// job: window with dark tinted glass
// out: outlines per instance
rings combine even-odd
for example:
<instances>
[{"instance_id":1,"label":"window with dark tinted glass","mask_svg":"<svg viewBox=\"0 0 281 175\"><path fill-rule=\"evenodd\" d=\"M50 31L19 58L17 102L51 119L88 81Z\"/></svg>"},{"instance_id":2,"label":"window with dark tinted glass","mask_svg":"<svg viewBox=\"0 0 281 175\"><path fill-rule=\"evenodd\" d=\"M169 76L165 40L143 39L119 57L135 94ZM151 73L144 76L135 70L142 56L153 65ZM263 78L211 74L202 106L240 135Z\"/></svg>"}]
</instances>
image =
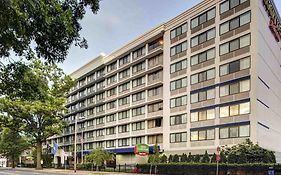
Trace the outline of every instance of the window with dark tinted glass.
<instances>
[{"instance_id":1,"label":"window with dark tinted glass","mask_svg":"<svg viewBox=\"0 0 281 175\"><path fill-rule=\"evenodd\" d=\"M170 34L170 38L172 39L186 32L187 32L187 23L186 23L182 25L172 30L171 30Z\"/></svg>"},{"instance_id":2,"label":"window with dark tinted glass","mask_svg":"<svg viewBox=\"0 0 281 175\"><path fill-rule=\"evenodd\" d=\"M216 10L217 9L213 8L209 10L208 11L203 13L200 15L196 17L191 20L191 29L192 29L206 22L207 21L211 20L211 19L215 18L216 14Z\"/></svg>"}]
</instances>

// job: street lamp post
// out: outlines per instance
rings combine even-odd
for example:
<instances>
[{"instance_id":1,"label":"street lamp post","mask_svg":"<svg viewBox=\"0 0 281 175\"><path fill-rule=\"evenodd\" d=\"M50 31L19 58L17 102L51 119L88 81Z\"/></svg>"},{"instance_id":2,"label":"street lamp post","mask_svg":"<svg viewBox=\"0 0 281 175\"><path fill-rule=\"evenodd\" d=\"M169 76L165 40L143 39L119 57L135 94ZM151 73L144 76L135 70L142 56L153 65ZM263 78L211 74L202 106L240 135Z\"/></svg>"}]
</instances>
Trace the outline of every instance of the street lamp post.
<instances>
[{"instance_id":1,"label":"street lamp post","mask_svg":"<svg viewBox=\"0 0 281 175\"><path fill-rule=\"evenodd\" d=\"M77 148L77 114L75 117L75 126L74 141L74 173L76 173L77 167L77 154L76 156ZM85 117L79 117L80 121L82 119L85 119Z\"/></svg>"}]
</instances>

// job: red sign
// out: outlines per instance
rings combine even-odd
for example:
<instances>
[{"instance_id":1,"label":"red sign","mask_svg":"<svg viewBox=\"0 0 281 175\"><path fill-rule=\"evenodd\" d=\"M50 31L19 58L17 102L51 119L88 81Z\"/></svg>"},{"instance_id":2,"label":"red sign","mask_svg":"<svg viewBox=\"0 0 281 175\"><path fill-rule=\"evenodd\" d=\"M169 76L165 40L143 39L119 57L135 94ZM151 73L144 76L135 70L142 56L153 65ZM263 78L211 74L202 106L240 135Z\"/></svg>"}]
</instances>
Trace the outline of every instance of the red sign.
<instances>
[{"instance_id":1,"label":"red sign","mask_svg":"<svg viewBox=\"0 0 281 175\"><path fill-rule=\"evenodd\" d=\"M270 20L270 24L269 27L272 32L273 33L275 38L278 43L281 39L280 33L279 33L276 25L274 21L272 20Z\"/></svg>"},{"instance_id":2,"label":"red sign","mask_svg":"<svg viewBox=\"0 0 281 175\"><path fill-rule=\"evenodd\" d=\"M216 156L216 160L218 163L221 159L220 155L218 153Z\"/></svg>"}]
</instances>

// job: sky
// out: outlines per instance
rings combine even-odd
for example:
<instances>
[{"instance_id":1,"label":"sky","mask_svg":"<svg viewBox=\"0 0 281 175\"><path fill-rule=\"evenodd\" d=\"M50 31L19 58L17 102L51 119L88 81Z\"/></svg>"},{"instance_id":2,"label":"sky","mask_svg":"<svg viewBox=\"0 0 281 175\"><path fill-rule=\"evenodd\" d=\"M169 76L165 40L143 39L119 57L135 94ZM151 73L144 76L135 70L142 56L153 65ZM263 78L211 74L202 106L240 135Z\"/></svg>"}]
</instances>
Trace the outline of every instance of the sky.
<instances>
[{"instance_id":1,"label":"sky","mask_svg":"<svg viewBox=\"0 0 281 175\"><path fill-rule=\"evenodd\" d=\"M89 46L88 49L82 49L76 46L71 47L67 59L59 66L64 69L65 73L69 74L73 72L90 61L101 53L109 54L146 32L162 23L167 21L173 18L197 4L202 0L101 0L100 5L100 9L97 14L93 14L89 9L81 23L82 27L81 36L86 38ZM280 14L281 14L281 0L274 0Z\"/></svg>"}]
</instances>

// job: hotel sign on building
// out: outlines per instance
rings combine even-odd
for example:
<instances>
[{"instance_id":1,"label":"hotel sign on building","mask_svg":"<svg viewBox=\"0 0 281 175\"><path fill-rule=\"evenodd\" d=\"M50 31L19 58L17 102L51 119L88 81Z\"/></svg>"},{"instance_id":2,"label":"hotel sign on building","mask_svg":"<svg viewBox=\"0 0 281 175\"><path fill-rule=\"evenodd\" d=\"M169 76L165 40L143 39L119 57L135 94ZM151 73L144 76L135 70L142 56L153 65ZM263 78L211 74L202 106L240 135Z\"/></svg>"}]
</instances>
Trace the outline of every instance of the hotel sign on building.
<instances>
[{"instance_id":1,"label":"hotel sign on building","mask_svg":"<svg viewBox=\"0 0 281 175\"><path fill-rule=\"evenodd\" d=\"M272 0L263 0L263 3L268 14L270 18L270 22L269 27L273 34L277 42L280 42L281 38L281 24L280 17L273 3L272 4Z\"/></svg>"}]
</instances>

